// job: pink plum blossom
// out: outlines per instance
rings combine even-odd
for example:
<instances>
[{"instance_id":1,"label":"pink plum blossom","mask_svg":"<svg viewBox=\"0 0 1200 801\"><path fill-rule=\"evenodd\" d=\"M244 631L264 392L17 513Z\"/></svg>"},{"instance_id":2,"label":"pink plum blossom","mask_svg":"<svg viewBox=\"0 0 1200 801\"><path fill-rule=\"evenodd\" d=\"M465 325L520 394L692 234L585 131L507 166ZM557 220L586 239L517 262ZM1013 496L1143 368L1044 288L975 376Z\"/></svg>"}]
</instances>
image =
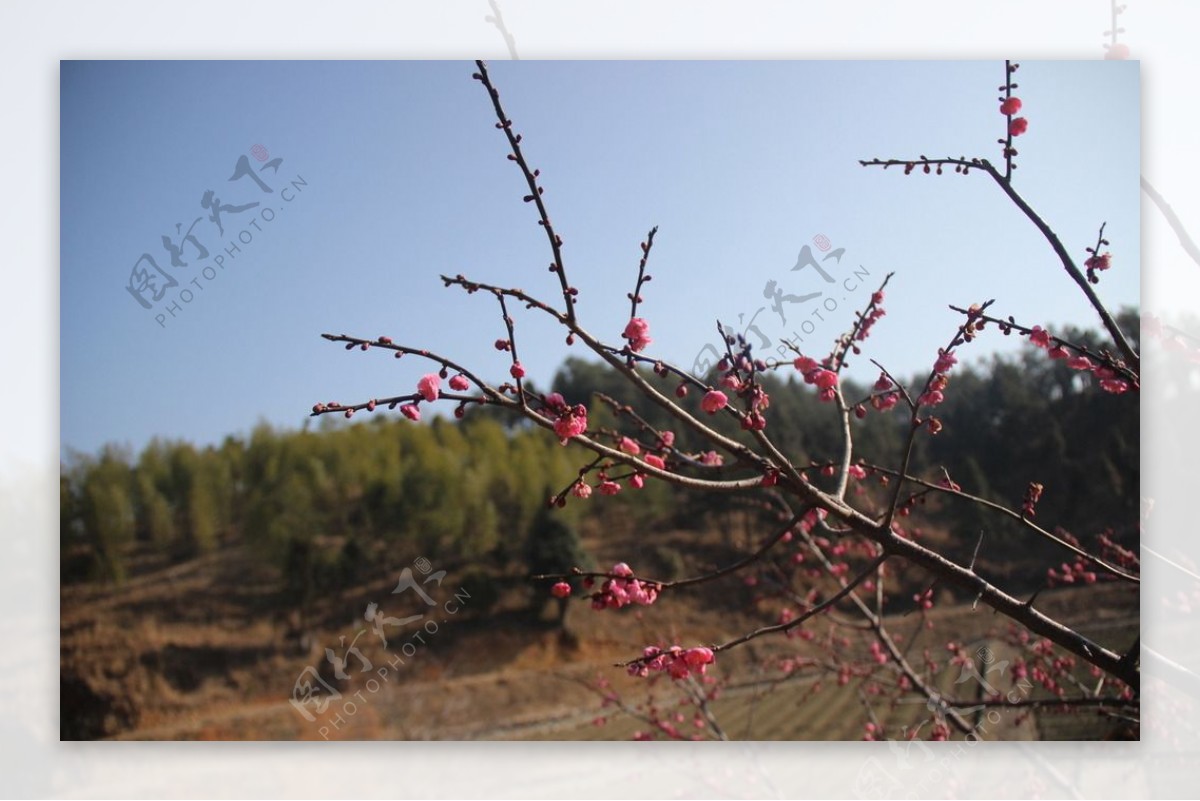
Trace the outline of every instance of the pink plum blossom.
<instances>
[{"instance_id":1,"label":"pink plum blossom","mask_svg":"<svg viewBox=\"0 0 1200 801\"><path fill-rule=\"evenodd\" d=\"M1077 356L1067 359L1067 366L1073 369L1083 371L1090 371L1095 369L1095 364L1085 356Z\"/></svg>"},{"instance_id":2,"label":"pink plum blossom","mask_svg":"<svg viewBox=\"0 0 1200 801\"><path fill-rule=\"evenodd\" d=\"M633 317L625 327L623 335L629 342L629 349L634 352L640 352L653 342L649 335L649 324L645 319L637 317Z\"/></svg>"},{"instance_id":3,"label":"pink plum blossom","mask_svg":"<svg viewBox=\"0 0 1200 801\"><path fill-rule=\"evenodd\" d=\"M418 382L417 387L418 391L426 401L431 402L435 401L439 397L440 391L440 378L437 374L431 373L423 376Z\"/></svg>"},{"instance_id":4,"label":"pink plum blossom","mask_svg":"<svg viewBox=\"0 0 1200 801\"><path fill-rule=\"evenodd\" d=\"M565 404L554 424L555 433L559 436L561 443L565 445L570 438L581 435L587 430L588 421L586 408L581 404L569 409Z\"/></svg>"},{"instance_id":5,"label":"pink plum blossom","mask_svg":"<svg viewBox=\"0 0 1200 801\"><path fill-rule=\"evenodd\" d=\"M957 363L957 358L952 352L948 352L943 350L939 350L939 356L935 363L934 372L943 374L946 373Z\"/></svg>"},{"instance_id":6,"label":"pink plum blossom","mask_svg":"<svg viewBox=\"0 0 1200 801\"><path fill-rule=\"evenodd\" d=\"M722 409L728 404L728 398L724 393L718 390L710 390L703 398L701 402L701 408L709 414L713 414Z\"/></svg>"}]
</instances>

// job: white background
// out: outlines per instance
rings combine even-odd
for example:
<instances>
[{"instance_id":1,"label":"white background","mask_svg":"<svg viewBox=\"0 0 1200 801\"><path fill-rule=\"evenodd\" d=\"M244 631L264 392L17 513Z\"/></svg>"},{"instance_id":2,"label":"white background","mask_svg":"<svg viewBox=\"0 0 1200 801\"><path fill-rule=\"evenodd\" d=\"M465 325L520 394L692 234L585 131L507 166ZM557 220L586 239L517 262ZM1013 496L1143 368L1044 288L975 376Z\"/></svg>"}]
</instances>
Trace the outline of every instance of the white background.
<instances>
[{"instance_id":1,"label":"white background","mask_svg":"<svg viewBox=\"0 0 1200 801\"><path fill-rule=\"evenodd\" d=\"M0 322L6 414L0 420L0 609L0 791L21 796L573 797L698 796L1146 797L1196 793L1198 678L1168 667L1200 668L1193 579L1161 559L1144 553L1144 722L1142 743L944 744L928 762L923 752L902 764L881 744L492 744L58 743L57 455L58 451L58 61L88 58L509 58L511 50L488 16L488 0L424 2L207 2L202 3L116 2L0 4L0 152L3 156ZM562 0L497 0L520 58L921 59L1100 58L1110 11L1108 0L1040 2L641 2L569 3ZM1197 47L1200 7L1193 3L1128 0L1123 38L1143 67L1143 175L1200 236L1200 192L1195 159ZM1191 474L1197 441L1196 402L1195 365L1146 336L1143 399L1143 495L1149 500L1145 543L1177 564L1197 554ZM1195 308L1200 271L1158 209L1143 196L1143 312L1198 335L1200 323L1180 316ZM1096 108L1096 126L1105 125L1106 109Z\"/></svg>"}]
</instances>

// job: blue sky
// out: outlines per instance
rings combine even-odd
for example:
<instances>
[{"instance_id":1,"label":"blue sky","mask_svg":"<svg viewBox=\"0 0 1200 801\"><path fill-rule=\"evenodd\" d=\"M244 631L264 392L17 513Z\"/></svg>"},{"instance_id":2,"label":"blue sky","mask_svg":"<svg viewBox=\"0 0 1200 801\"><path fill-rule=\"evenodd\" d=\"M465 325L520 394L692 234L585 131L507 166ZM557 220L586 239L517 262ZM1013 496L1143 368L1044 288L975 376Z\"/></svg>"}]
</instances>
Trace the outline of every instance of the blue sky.
<instances>
[{"instance_id":1,"label":"blue sky","mask_svg":"<svg viewBox=\"0 0 1200 801\"><path fill-rule=\"evenodd\" d=\"M440 351L499 379L507 364L490 344L504 332L493 301L441 287L440 272L519 286L552 301L557 293L546 243L485 95L468 62L103 62L61 64L61 442L64 450L93 451L108 441L139 448L155 435L207 443L248 431L258 420L298 427L315 401L352 401L410 391L424 370L417 360L346 351L319 338L322 332L378 335ZM858 166L858 158L928 154L997 157L1003 120L996 107L1003 62L496 62L490 69L532 165L540 169L585 328L612 341L620 337L644 233L659 225L642 314L652 322L653 353L687 367L714 337L715 321L753 317L773 345L809 319L814 352L823 354L884 274L894 270L883 318L869 342L869 354L902 375L927 368L958 322L946 307L995 297L997 310L1028 323L1096 325L1095 316L1038 233L986 176L910 176ZM1115 263L1098 290L1113 307L1139 304L1139 76L1136 62L1024 62L1017 76L1030 131L1020 139L1016 186L1081 261L1105 220ZM539 318L525 313L516 322L523 363L543 386L572 349ZM179 283L147 311L127 291L131 270L144 252ZM792 272L800 249L819 234L846 253L825 265L838 282L833 290L811 269ZM772 279L788 294L825 293L839 308L814 319L815 302L786 306L787 326L762 295ZM191 231L210 254L206 261L188 244L174 268L160 238L200 219ZM209 189L227 206L260 205L222 214L223 237L200 204ZM265 194L249 177L228 181L242 156L255 172L273 191ZM986 336L964 355L977 358L1015 342ZM851 290L842 282L857 271L870 273ZM865 360L852 374L874 377Z\"/></svg>"}]
</instances>

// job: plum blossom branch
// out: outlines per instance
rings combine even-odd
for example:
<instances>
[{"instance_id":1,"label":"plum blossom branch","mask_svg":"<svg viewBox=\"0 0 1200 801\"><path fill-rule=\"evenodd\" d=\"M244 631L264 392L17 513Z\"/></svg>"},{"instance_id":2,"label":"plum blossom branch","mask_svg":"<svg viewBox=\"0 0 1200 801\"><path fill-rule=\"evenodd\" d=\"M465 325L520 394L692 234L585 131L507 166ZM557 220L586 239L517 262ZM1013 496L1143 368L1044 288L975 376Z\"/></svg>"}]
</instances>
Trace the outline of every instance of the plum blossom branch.
<instances>
[{"instance_id":1,"label":"plum blossom branch","mask_svg":"<svg viewBox=\"0 0 1200 801\"><path fill-rule=\"evenodd\" d=\"M459 286L470 294L481 291L498 292L521 301L529 308L535 308L549 315L570 331L572 336L577 338L635 385L641 392L703 437L731 453L750 462L766 462L741 443L726 437L703 423L657 390L639 373L618 356L623 350L603 344L573 320L520 289L503 287L471 281L461 275L451 277L443 275L440 279L448 286ZM711 390L703 381L689 376L690 383L700 388ZM665 368L678 375L687 376L681 369L663 364ZM653 359L645 358L646 363L660 363Z\"/></svg>"},{"instance_id":2,"label":"plum blossom branch","mask_svg":"<svg viewBox=\"0 0 1200 801\"><path fill-rule=\"evenodd\" d=\"M838 338L828 361L832 370L838 373L847 365L846 354L852 350L857 354L860 348L854 343L865 340L876 321L884 315L882 304L885 289L895 273L889 272L876 290L871 296L864 310L856 313L855 322L850 332Z\"/></svg>"},{"instance_id":3,"label":"plum blossom branch","mask_svg":"<svg viewBox=\"0 0 1200 801\"><path fill-rule=\"evenodd\" d=\"M937 174L942 175L940 167L952 165L956 167L955 172L966 176L971 168L983 168L984 160L977 158L968 159L962 156L958 157L930 158L922 155L913 160L903 159L881 159L877 158L859 161L861 166L878 166L885 169L896 166L901 166L905 168L905 175L909 174L919 165L925 168L924 173L930 173L929 166L938 167Z\"/></svg>"},{"instance_id":4,"label":"plum blossom branch","mask_svg":"<svg viewBox=\"0 0 1200 801\"><path fill-rule=\"evenodd\" d=\"M1012 709L1029 708L1084 707L1108 707L1124 709L1137 708L1136 702L1110 697L1095 698L1091 697L1069 698L1029 699L1008 700L984 699L966 700L942 697L938 701L947 706L957 708L1008 708Z\"/></svg>"},{"instance_id":5,"label":"plum blossom branch","mask_svg":"<svg viewBox=\"0 0 1200 801\"><path fill-rule=\"evenodd\" d=\"M1099 281L1098 273L1109 269L1111 265L1111 253L1107 252L1101 255L1100 250L1102 246L1106 246L1110 244L1108 240L1104 239L1104 230L1107 223L1102 223L1099 229L1096 246L1086 250L1092 255L1085 261L1086 275L1088 282L1096 285Z\"/></svg>"},{"instance_id":6,"label":"plum blossom branch","mask_svg":"<svg viewBox=\"0 0 1200 801\"><path fill-rule=\"evenodd\" d=\"M1106 351L1096 352L1084 346L1050 334L1040 326L1028 327L1017 324L1012 317L1000 318L977 312L973 315L982 323L993 323L1005 334L1016 331L1029 337L1034 345L1052 350L1056 347L1072 351L1099 366L1105 367L1123 376L1134 387L1139 387L1139 375L1122 361L1111 357ZM950 309L961 314L972 314L971 310L951 305ZM1081 362L1076 369L1093 369ZM1053 352L1052 357L1067 358Z\"/></svg>"},{"instance_id":7,"label":"plum blossom branch","mask_svg":"<svg viewBox=\"0 0 1200 801\"><path fill-rule=\"evenodd\" d=\"M885 567L884 562L879 562L874 569L880 579L876 587L878 611L873 611L852 588L847 597L855 606L886 652L889 658L914 689L931 702L938 695L919 675L885 627L882 609L882 578ZM837 576L833 563L811 534L802 530L801 536L805 544L828 574ZM946 717L959 731L965 734L974 729L964 719L952 710L947 710ZM844 579L838 578L839 583L845 584Z\"/></svg>"},{"instance_id":8,"label":"plum blossom branch","mask_svg":"<svg viewBox=\"0 0 1200 801\"><path fill-rule=\"evenodd\" d=\"M1110 0L1110 29L1103 32L1103 35L1109 37L1109 42L1104 45L1106 51L1105 58L1113 60L1129 58L1129 47L1118 41L1119 34L1124 33L1125 29L1119 26L1118 18L1126 9L1125 4L1120 4L1115 0Z\"/></svg>"},{"instance_id":9,"label":"plum blossom branch","mask_svg":"<svg viewBox=\"0 0 1200 801\"><path fill-rule=\"evenodd\" d=\"M1099 316L1103 324L1127 363L1136 371L1140 371L1140 357L1129 342L1112 316L1060 241L1057 235L1049 226L995 169L984 161L984 169L1043 235L1060 260L1065 270L1080 288Z\"/></svg>"},{"instance_id":10,"label":"plum blossom branch","mask_svg":"<svg viewBox=\"0 0 1200 801\"><path fill-rule=\"evenodd\" d=\"M563 239L555 232L542 197L543 189L539 184L540 170L531 170L520 147L522 136L512 131L512 120L508 118L501 104L498 90L492 85L485 61L476 60L477 72L472 76L481 82L487 90L498 120L495 126L503 131L509 143L511 152L508 158L518 165L529 188L529 194L524 197L525 202L535 202L539 215L539 223L545 231L553 256L550 270L558 275L566 308L566 318L573 322L575 318L575 296L578 292L569 285L562 256Z\"/></svg>"},{"instance_id":11,"label":"plum blossom branch","mask_svg":"<svg viewBox=\"0 0 1200 801\"><path fill-rule=\"evenodd\" d=\"M840 377L841 370L847 365L846 355L852 348L856 354L860 352L855 342L865 340L871 328L885 313L882 307L883 291L895 273L889 272L879 287L871 296L867 306L862 312L858 312L851 330L837 340L830 355L826 361L835 375ZM849 469L853 454L853 435L850 422L851 411L845 400L839 380L834 389L834 399L837 406L841 427L842 457L838 472L837 484L833 496L843 501L849 484ZM795 364L801 367L801 358Z\"/></svg>"},{"instance_id":12,"label":"plum blossom branch","mask_svg":"<svg viewBox=\"0 0 1200 801\"><path fill-rule=\"evenodd\" d=\"M638 273L634 291L628 295L631 303L630 320L637 319L637 308L642 301L641 292L644 284L653 278L645 272L649 255L654 243L654 238L658 230L656 225L648 233L645 241L640 244L642 254L639 261Z\"/></svg>"},{"instance_id":13,"label":"plum blossom branch","mask_svg":"<svg viewBox=\"0 0 1200 801\"><path fill-rule=\"evenodd\" d=\"M634 573L627 573L574 571L569 574L554 574L535 576L531 578L538 580L562 579L575 577L637 580L644 584L653 586L660 591L705 583L730 575L758 561L793 530L811 507L807 507L802 511L795 515L764 541L754 552L730 564L710 572L689 578L667 581L650 578Z\"/></svg>"},{"instance_id":14,"label":"plum blossom branch","mask_svg":"<svg viewBox=\"0 0 1200 801\"><path fill-rule=\"evenodd\" d=\"M637 316L649 253L658 228L651 229L644 243L622 348L606 344L581 327L576 318L576 290L568 282L562 256L562 240L551 225L537 171L530 168L482 60L474 77L488 90L496 117L530 192L523 200L534 203L554 257L549 269L557 274L566 309L562 312L520 290L442 276L444 283L472 293L486 290L498 299L508 332L503 350L512 350L510 373L517 383L494 388L451 361L427 351L398 346L385 339L367 340L332 334L325 337L355 347L388 346L398 355L415 354L441 365L441 373L423 376L415 393L387 399L398 402L411 401L413 420L417 403L443 399L461 404L487 403L513 409L567 443L573 442L596 454L571 485L552 500L561 504L568 491L582 498L591 492L585 478L593 471L600 471L602 495L620 490L606 472L620 464L631 469L630 484L644 475L690 489L729 493L758 489L760 497L799 498L803 508L749 555L707 574L670 583L638 579L623 562L607 574L571 574L610 581L613 605L624 605L635 592L647 603L662 589L717 579L761 560L773 571L780 567L767 552L786 537L806 514L820 512L813 523L832 536L852 536L853 548L864 547L871 560L863 571L848 581L849 560L833 564L802 524L800 531L840 590L817 604L815 594L800 617L776 625L762 627L713 648L654 650L625 665L655 663L679 679L702 673L717 653L772 632L785 632L850 598L909 684L932 699L933 694L884 627L882 587L885 561L896 558L928 571L933 579L968 591L993 609L1136 688L1138 677L1137 661L1103 647L1012 596L966 567L906 537L894 521L906 481L924 483L909 477L915 437L922 424L935 434L941 425L935 418L922 419L924 407L940 402L955 348L971 340L983 321L986 304L968 309L967 320L938 358L917 399L883 369L871 404L889 409L902 395L910 407L910 430L890 503L882 521L850 505L845 498L850 476L859 477L864 468L854 464L848 405L839 385L839 372L881 314L882 291L890 275L822 365L799 354L794 365L819 389L822 401L836 400L843 425L843 449L834 471L840 473L837 490L830 495L807 483L807 474L786 457L764 432L768 399L756 377L768 364L753 358L748 344L722 334L727 353L717 385L737 393L745 402L738 404L704 379L641 353L650 343L648 322ZM541 397L524 389L507 299L546 313L568 330L567 344L579 340L641 393L702 438L736 457L739 466L757 473L749 478L710 481L667 468L672 453L689 466L695 461L675 451L663 432L656 432L630 410L641 434L649 429L656 439L652 449L617 431L588 428L586 406L568 407L560 397ZM1010 81L1000 110L1008 117L1010 134L1005 143L1008 168L1003 176L985 160L959 158L861 162L885 167L902 165L909 174L919 165L926 174L952 164L961 175L977 168L988 172L1055 245L1053 234L1011 188L1011 140L1025 129L1015 123ZM738 419L754 440L750 446L722 434L658 389L638 367L652 363L657 378L679 378L674 397L681 398L692 389L702 392L701 412L710 415L722 412ZM854 590L874 576L877 610L873 612ZM459 371L449 384L458 394L441 394L440 383L451 369ZM1056 249L1073 278L1081 275L1059 244ZM482 395L460 394L473 383ZM354 410L340 405L319 412ZM1136 375L1136 358L1125 358ZM953 724L966 732L961 717Z\"/></svg>"},{"instance_id":15,"label":"plum blossom branch","mask_svg":"<svg viewBox=\"0 0 1200 801\"><path fill-rule=\"evenodd\" d=\"M942 429L939 419L931 416L923 421L920 417L920 408L925 405L932 406L942 401L942 390L946 384L946 373L955 362L952 355L954 349L970 340L974 335L977 316L989 307L993 301L989 300L983 304L972 305L967 321L960 325L947 347L940 350L938 358L925 383L924 387L915 404L907 392L903 394L910 407L910 425L899 470L900 480L896 481L892 493L892 497L883 525L890 531L904 487L903 476L907 475L917 432L924 426L928 427L931 434L936 434Z\"/></svg>"},{"instance_id":16,"label":"plum blossom branch","mask_svg":"<svg viewBox=\"0 0 1200 801\"><path fill-rule=\"evenodd\" d=\"M1013 157L1018 153L1012 146L1013 137L1024 132L1026 128L1025 119L1013 117L1022 108L1022 101L1012 95L1012 90L1018 88L1017 84L1012 82L1012 75L1020 67L1007 59L1005 63L1006 79L1005 84L999 89L1005 93L1001 100L1000 112L1006 116L1005 138L999 140L1003 147L1003 152L1006 167L1005 174L1006 179L1011 180L1012 172L1017 166L1013 163Z\"/></svg>"},{"instance_id":17,"label":"plum blossom branch","mask_svg":"<svg viewBox=\"0 0 1200 801\"><path fill-rule=\"evenodd\" d=\"M455 361L425 349L415 348L396 344L388 336L381 336L375 339L366 339L342 334L338 335L326 333L320 336L331 342L345 342L347 350L359 349L363 351L376 348L393 351L396 359L408 354L435 362L445 370L453 369L479 387L484 394L484 397L445 395L440 396L448 399L459 400L465 403L504 403L508 402L500 393L469 370ZM335 403L316 404L312 412L313 416L324 414L365 409L374 410L376 405L415 399L416 395L404 395L380 400L374 400L348 406Z\"/></svg>"},{"instance_id":18,"label":"plum blossom branch","mask_svg":"<svg viewBox=\"0 0 1200 801\"><path fill-rule=\"evenodd\" d=\"M1140 583L1140 578L1121 569L1061 538L1032 522L1027 516L992 501L964 491L955 484L935 483L910 475L904 475L905 481L925 487L932 492L937 492L962 498L994 511L1018 522L1038 535L1082 558L1115 577L1135 584ZM890 477L900 478L900 474L896 471L874 464L864 463L864 467Z\"/></svg>"},{"instance_id":19,"label":"plum blossom branch","mask_svg":"<svg viewBox=\"0 0 1200 801\"><path fill-rule=\"evenodd\" d=\"M1149 197L1162 214L1177 237L1182 248L1193 261L1200 265L1200 249L1185 228L1174 209L1143 176L1140 180L1142 189Z\"/></svg>"},{"instance_id":20,"label":"plum blossom branch","mask_svg":"<svg viewBox=\"0 0 1200 801\"><path fill-rule=\"evenodd\" d=\"M859 584L870 577L877 567L889 557L885 554L881 554L863 571L843 586L838 592L786 623L761 627L721 644L712 646L710 649L714 654L731 649L764 635L785 632L797 627L807 620L831 608L843 599ZM644 656L621 663L615 663L619 668L642 663L653 657Z\"/></svg>"},{"instance_id":21,"label":"plum blossom branch","mask_svg":"<svg viewBox=\"0 0 1200 801\"><path fill-rule=\"evenodd\" d=\"M1025 133L1028 122L1022 117L1012 117L1021 107L1020 100L1011 95L1011 89L1017 86L1011 82L1011 74L1019 66L1006 61L1006 85L1000 88L1006 92L999 109L1009 118L1008 133L1004 149L1006 168L1003 174L986 159L961 157L957 159L929 159L923 155L914 160L882 159L860 160L861 166L904 166L906 174L910 174L917 165L921 165L925 173L929 173L931 165L937 166L937 172L941 175L941 165L953 164L964 176L974 167L987 173L1042 234L1060 260L1069 277L1077 284L1093 307L1127 363L1137 372L1140 368L1140 358L1092 288L1088 280L1077 266L1056 234L1013 187L1011 156L1016 153L1011 147L1011 137Z\"/></svg>"},{"instance_id":22,"label":"plum blossom branch","mask_svg":"<svg viewBox=\"0 0 1200 801\"><path fill-rule=\"evenodd\" d=\"M505 24L502 13L496 0L488 0L492 13L493 14L485 16L485 22L493 25L501 34L504 39L506 46L510 55L513 60L519 60L520 58L516 49L515 38L508 30Z\"/></svg>"},{"instance_id":23,"label":"plum blossom branch","mask_svg":"<svg viewBox=\"0 0 1200 801\"><path fill-rule=\"evenodd\" d=\"M510 375L516 382L516 395L521 408L525 410L526 398L523 383L525 372L518 355L516 342L514 320L508 312L504 294L499 292L493 292L494 295L499 303L503 320L509 337L502 343L498 342L497 346L509 351L511 355Z\"/></svg>"},{"instance_id":24,"label":"plum blossom branch","mask_svg":"<svg viewBox=\"0 0 1200 801\"><path fill-rule=\"evenodd\" d=\"M886 547L895 555L920 565L947 582L975 595L989 606L1035 633L1047 638L1069 651L1136 688L1140 683L1137 668L1121 662L1121 655L1099 645L1073 629L1035 609L1031 603L1019 601L975 573L918 543L902 538L893 533L888 537Z\"/></svg>"}]
</instances>

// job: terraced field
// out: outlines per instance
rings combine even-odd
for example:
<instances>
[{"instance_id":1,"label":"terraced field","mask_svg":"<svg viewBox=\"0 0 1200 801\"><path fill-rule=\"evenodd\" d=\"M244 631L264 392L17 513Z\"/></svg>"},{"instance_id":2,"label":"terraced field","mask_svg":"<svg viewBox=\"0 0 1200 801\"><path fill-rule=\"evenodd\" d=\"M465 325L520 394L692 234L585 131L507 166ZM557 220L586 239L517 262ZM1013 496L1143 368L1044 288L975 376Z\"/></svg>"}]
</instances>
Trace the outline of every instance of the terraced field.
<instances>
[{"instance_id":1,"label":"terraced field","mask_svg":"<svg viewBox=\"0 0 1200 801\"><path fill-rule=\"evenodd\" d=\"M356 672L339 685L343 700L317 720L307 721L287 702L296 678L306 667L324 663L324 648L361 629L362 601L387 596L395 578L365 585L332 608L349 610L323 618L311 642L296 644L263 575L235 548L178 566L148 564L117 590L80 586L64 588L61 636L64 737L140 739L422 739L621 740L648 729L646 722L603 702L593 685L603 678L631 711L655 693L659 708L683 711L682 731L713 734L693 727L691 709L678 707L678 686L628 677L613 664L653 642L721 642L762 623L769 610L714 610L710 594L684 594L652 607L595 613L581 603L569 614L570 635L558 631L550 619L532 620L519 609L525 590L517 587L488 614L447 619L416 653L391 669L385 682L372 677L398 655L374 643L361 648L376 672ZM922 701L891 702L870 694L871 683L889 687L896 677L885 668L839 687L835 669L781 680L780 659L829 659L828 648L816 642L766 636L722 655L714 673L727 684L710 710L728 738L738 740L861 740L868 712L894 737L905 727L923 723L918 736L928 736L930 711ZM940 604L928 614L929 629L919 615L899 616L888 625L918 665L925 648L945 667L947 639L965 644L974 653L990 648L994 667L1017 655L1005 641L1004 621L986 610ZM1084 631L1111 648L1126 648L1137 632L1137 596L1122 588L1103 586L1043 593L1038 607L1068 620L1084 621ZM1023 715L1007 710L971 718L983 740L1094 739L1130 735L1121 722L1092 712L1066 715L1048 709ZM939 692L969 700L981 685L975 680L956 683L961 673L944 669L937 680ZM992 670L986 679L1003 692L1012 686L1005 670ZM1045 691L1021 689L1033 699ZM865 640L850 645L861 655Z\"/></svg>"}]
</instances>

